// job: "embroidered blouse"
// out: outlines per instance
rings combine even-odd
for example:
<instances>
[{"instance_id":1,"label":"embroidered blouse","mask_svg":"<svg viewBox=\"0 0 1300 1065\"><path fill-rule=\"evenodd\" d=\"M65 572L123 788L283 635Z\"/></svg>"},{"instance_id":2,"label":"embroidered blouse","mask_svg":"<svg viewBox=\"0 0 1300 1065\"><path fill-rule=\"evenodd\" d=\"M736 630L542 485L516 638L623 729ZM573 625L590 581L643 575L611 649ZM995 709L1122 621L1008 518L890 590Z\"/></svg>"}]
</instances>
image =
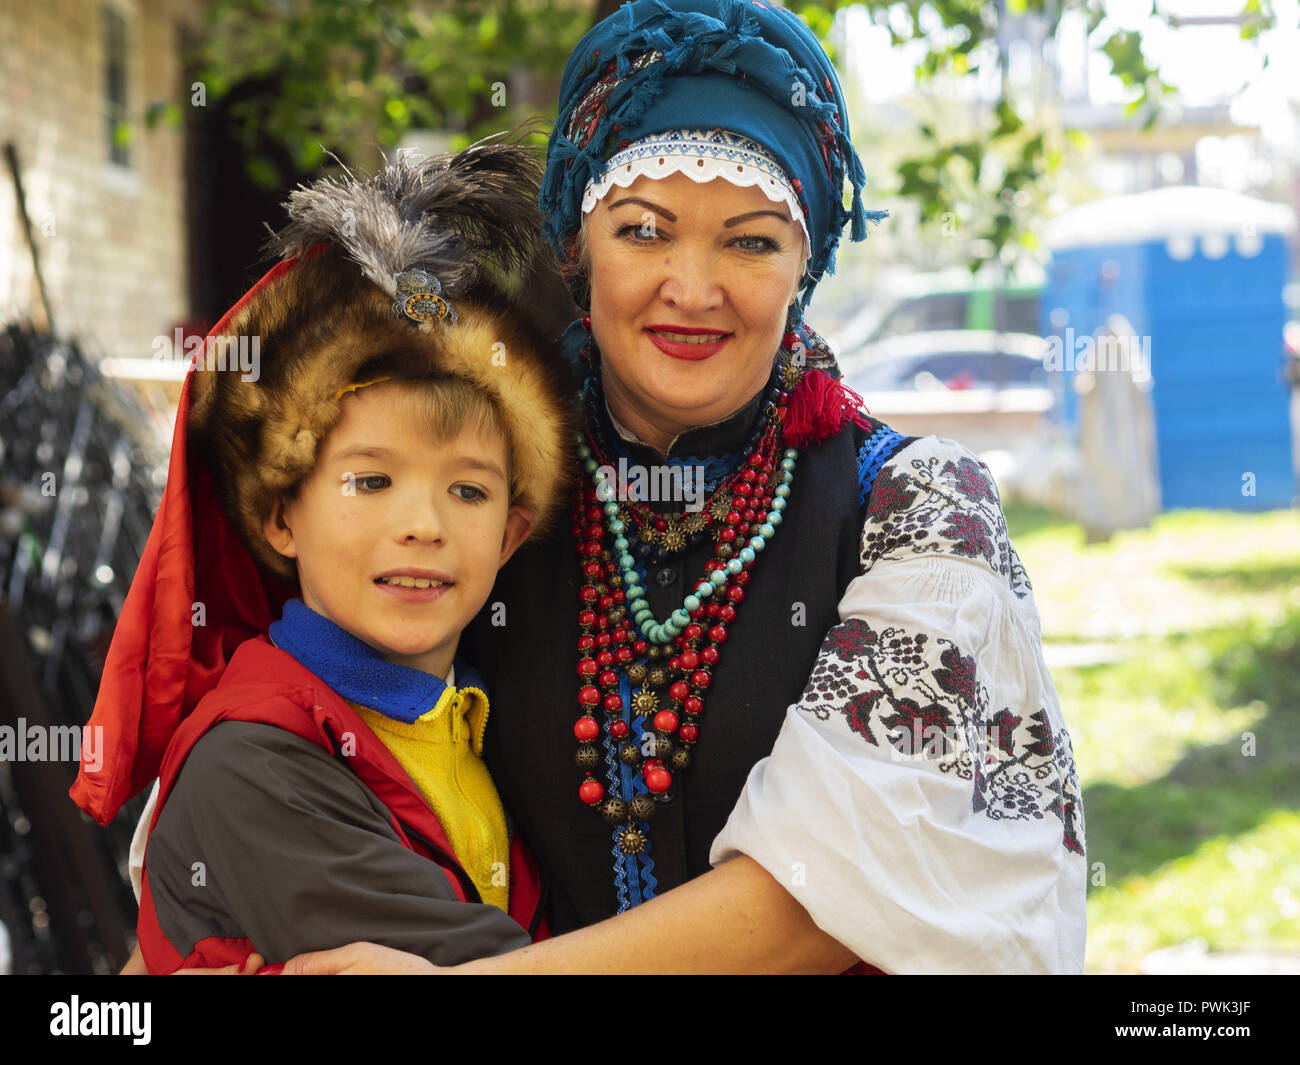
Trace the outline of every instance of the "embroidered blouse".
<instances>
[{"instance_id":1,"label":"embroidered blouse","mask_svg":"<svg viewBox=\"0 0 1300 1065\"><path fill-rule=\"evenodd\" d=\"M789 707L772 753L753 767L739 801L709 853L715 865L742 852L758 862L800 901L821 929L888 973L1082 972L1086 931L1084 817L1070 740L1042 651L1040 626L1030 582L1009 539L997 491L987 468L959 443L927 436L902 447L881 469L873 485L861 538L860 574L848 584L801 699Z\"/></svg>"}]
</instances>

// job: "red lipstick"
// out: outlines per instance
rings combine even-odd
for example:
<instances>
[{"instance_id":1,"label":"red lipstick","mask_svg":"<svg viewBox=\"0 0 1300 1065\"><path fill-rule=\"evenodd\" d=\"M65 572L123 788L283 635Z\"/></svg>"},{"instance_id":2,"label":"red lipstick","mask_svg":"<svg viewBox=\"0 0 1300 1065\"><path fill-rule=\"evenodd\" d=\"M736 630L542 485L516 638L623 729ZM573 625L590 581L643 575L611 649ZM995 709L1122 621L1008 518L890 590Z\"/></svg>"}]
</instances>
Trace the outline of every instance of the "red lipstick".
<instances>
[{"instance_id":1,"label":"red lipstick","mask_svg":"<svg viewBox=\"0 0 1300 1065\"><path fill-rule=\"evenodd\" d=\"M704 327L691 327L668 324L656 324L646 328L645 332L653 344L660 350L672 357L688 361L701 361L719 353L732 336L721 330ZM661 334L670 333L690 336L713 335L721 334L718 340L701 343L691 343L673 340Z\"/></svg>"}]
</instances>

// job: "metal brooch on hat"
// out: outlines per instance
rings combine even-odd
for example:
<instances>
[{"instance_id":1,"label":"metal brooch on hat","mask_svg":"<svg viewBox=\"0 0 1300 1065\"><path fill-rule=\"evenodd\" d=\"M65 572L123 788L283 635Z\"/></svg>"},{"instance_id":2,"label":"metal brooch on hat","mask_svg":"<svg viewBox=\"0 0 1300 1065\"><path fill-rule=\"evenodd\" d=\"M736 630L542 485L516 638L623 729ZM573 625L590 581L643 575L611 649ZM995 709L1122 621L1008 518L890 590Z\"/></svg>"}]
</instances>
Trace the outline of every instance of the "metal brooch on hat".
<instances>
[{"instance_id":1,"label":"metal brooch on hat","mask_svg":"<svg viewBox=\"0 0 1300 1065\"><path fill-rule=\"evenodd\" d=\"M442 287L436 276L422 269L412 269L394 275L397 295L394 306L395 313L406 316L418 322L425 322L445 320L452 323L458 320L455 311L441 295Z\"/></svg>"}]
</instances>

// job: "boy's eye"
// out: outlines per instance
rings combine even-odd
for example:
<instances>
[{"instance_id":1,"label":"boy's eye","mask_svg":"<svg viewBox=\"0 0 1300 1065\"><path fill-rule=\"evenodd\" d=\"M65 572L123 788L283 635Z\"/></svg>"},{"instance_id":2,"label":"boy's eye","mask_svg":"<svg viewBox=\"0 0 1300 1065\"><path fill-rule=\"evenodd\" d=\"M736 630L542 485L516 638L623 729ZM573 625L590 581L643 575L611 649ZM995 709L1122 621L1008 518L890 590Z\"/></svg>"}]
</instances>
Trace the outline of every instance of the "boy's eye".
<instances>
[{"instance_id":1,"label":"boy's eye","mask_svg":"<svg viewBox=\"0 0 1300 1065\"><path fill-rule=\"evenodd\" d=\"M390 478L386 475L364 475L346 474L344 478L345 492L350 485L356 492L367 494L379 491L391 484Z\"/></svg>"},{"instance_id":2,"label":"boy's eye","mask_svg":"<svg viewBox=\"0 0 1300 1065\"><path fill-rule=\"evenodd\" d=\"M476 486L461 484L453 487L452 491L457 494L460 498L466 502L473 503L482 503L488 500L486 492Z\"/></svg>"}]
</instances>

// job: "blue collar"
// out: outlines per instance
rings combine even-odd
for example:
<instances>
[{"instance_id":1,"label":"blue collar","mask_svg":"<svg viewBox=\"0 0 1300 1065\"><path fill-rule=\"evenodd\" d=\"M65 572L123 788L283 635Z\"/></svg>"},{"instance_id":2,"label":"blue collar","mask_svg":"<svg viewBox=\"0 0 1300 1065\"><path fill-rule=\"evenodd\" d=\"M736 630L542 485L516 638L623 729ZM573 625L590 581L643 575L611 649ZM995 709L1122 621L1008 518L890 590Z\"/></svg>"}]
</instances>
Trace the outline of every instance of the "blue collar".
<instances>
[{"instance_id":1,"label":"blue collar","mask_svg":"<svg viewBox=\"0 0 1300 1065\"><path fill-rule=\"evenodd\" d=\"M286 651L345 699L375 710L399 722L410 724L435 707L448 686L443 679L414 668L388 662L375 650L328 619L312 610L299 598L287 600L281 619L271 624L269 633L276 646ZM454 663L456 686L483 688L483 682L474 670L458 657Z\"/></svg>"}]
</instances>

